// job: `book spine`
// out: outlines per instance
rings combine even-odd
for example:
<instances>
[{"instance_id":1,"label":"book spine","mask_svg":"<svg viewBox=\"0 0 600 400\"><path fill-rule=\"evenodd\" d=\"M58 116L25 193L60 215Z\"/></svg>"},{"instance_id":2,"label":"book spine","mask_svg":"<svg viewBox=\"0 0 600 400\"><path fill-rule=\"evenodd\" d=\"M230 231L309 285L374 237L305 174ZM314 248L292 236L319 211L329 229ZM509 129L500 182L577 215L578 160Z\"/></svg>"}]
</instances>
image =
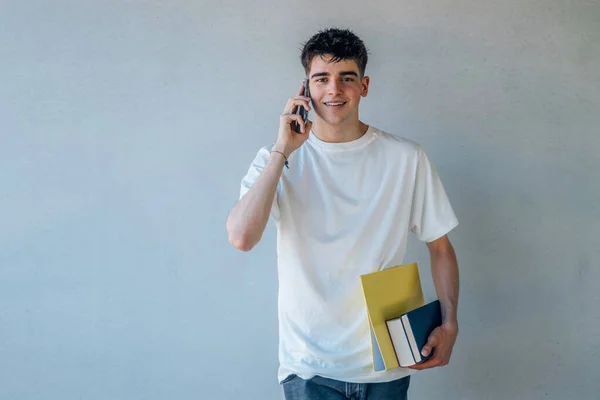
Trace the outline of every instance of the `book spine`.
<instances>
[{"instance_id":1,"label":"book spine","mask_svg":"<svg viewBox=\"0 0 600 400\"><path fill-rule=\"evenodd\" d=\"M417 345L411 325L408 316L404 315L401 318L403 327L409 344L409 346L412 352L412 356L415 364L419 363L422 359L421 358L420 351Z\"/></svg>"}]
</instances>

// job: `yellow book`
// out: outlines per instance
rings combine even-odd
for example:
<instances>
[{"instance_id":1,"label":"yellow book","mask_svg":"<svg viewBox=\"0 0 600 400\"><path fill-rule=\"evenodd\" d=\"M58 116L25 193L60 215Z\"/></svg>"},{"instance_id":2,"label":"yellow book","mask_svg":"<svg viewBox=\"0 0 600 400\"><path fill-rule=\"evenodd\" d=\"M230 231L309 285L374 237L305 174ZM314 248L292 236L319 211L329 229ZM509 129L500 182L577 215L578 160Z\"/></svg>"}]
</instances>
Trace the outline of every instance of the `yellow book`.
<instances>
[{"instance_id":1,"label":"yellow book","mask_svg":"<svg viewBox=\"0 0 600 400\"><path fill-rule=\"evenodd\" d=\"M374 367L374 371L385 371L399 366L392 342L386 324L386 320L397 318L403 314L424 305L424 301L417 264L414 263L398 266L367 274L361 276L361 282L370 324Z\"/></svg>"}]
</instances>

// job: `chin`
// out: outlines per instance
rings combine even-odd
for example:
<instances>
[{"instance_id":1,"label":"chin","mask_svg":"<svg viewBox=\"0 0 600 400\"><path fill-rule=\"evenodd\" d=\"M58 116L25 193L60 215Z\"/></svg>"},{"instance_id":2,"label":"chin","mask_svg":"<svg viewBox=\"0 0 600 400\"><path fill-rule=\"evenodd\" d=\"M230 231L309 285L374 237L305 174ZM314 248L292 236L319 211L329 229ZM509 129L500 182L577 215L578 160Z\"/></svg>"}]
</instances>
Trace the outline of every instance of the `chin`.
<instances>
[{"instance_id":1,"label":"chin","mask_svg":"<svg viewBox=\"0 0 600 400\"><path fill-rule=\"evenodd\" d=\"M333 115L319 115L320 119L321 119L326 123L330 125L339 125L345 122L350 119L351 119L352 115L351 113L346 115L341 116Z\"/></svg>"},{"instance_id":2,"label":"chin","mask_svg":"<svg viewBox=\"0 0 600 400\"><path fill-rule=\"evenodd\" d=\"M345 116L336 118L329 119L326 121L332 125L338 125L342 124L347 121L350 120L351 115L349 115Z\"/></svg>"}]
</instances>

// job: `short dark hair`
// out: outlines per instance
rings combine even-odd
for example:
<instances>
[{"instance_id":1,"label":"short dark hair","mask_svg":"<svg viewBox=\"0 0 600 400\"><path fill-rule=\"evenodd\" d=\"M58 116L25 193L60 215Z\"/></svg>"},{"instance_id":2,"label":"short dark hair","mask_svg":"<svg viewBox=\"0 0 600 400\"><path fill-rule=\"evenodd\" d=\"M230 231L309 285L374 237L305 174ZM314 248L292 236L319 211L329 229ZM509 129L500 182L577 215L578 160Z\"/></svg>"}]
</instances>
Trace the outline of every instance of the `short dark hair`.
<instances>
[{"instance_id":1,"label":"short dark hair","mask_svg":"<svg viewBox=\"0 0 600 400\"><path fill-rule=\"evenodd\" d=\"M362 40L349 29L331 28L330 29L322 30L311 37L303 46L300 58L306 73L308 75L312 59L316 56L332 55L331 62L338 62L344 60L354 60L357 64L361 77L364 77L368 58L368 52Z\"/></svg>"}]
</instances>

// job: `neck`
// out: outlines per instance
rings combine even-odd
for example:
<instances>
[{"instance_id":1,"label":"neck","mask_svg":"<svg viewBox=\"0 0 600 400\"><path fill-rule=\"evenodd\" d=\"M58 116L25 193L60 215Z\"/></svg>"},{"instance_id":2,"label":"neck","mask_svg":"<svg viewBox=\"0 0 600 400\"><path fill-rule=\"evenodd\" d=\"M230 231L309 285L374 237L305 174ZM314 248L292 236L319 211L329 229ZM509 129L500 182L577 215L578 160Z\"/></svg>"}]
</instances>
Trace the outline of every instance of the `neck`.
<instances>
[{"instance_id":1,"label":"neck","mask_svg":"<svg viewBox=\"0 0 600 400\"><path fill-rule=\"evenodd\" d=\"M317 138L325 142L336 143L350 142L363 136L368 131L368 125L357 119L341 125L332 125L317 117L311 131L317 136Z\"/></svg>"}]
</instances>

